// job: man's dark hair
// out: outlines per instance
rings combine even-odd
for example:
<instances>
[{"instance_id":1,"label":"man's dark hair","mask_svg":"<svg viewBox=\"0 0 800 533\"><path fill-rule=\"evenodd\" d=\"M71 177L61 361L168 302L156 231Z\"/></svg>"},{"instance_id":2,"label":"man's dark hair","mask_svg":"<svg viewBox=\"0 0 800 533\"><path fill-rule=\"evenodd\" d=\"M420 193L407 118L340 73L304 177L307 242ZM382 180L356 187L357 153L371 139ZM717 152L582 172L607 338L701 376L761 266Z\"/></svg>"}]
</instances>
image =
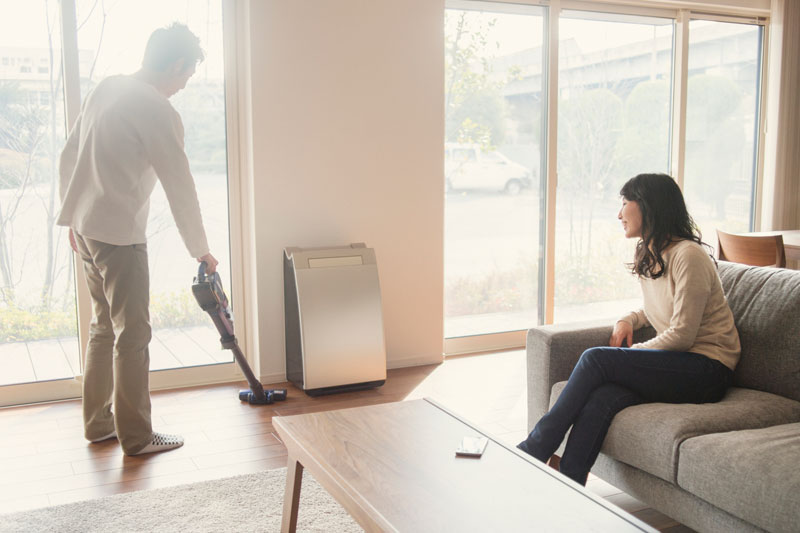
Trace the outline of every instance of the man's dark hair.
<instances>
[{"instance_id":1,"label":"man's dark hair","mask_svg":"<svg viewBox=\"0 0 800 533\"><path fill-rule=\"evenodd\" d=\"M633 263L629 264L632 272L640 277L657 279L666 273L666 264L661 254L669 245L678 240L689 240L708 247L702 241L699 229L687 210L682 192L673 178L669 175L653 173L637 175L626 182L620 191L620 195L625 199L637 203L642 214L641 239L637 244Z\"/></svg>"},{"instance_id":2,"label":"man's dark hair","mask_svg":"<svg viewBox=\"0 0 800 533\"><path fill-rule=\"evenodd\" d=\"M176 22L167 27L158 29L153 32L148 40L145 50L142 66L148 69L160 72L164 72L179 59L183 59L183 70L195 66L204 59L204 53L200 45L200 40L186 25Z\"/></svg>"}]
</instances>

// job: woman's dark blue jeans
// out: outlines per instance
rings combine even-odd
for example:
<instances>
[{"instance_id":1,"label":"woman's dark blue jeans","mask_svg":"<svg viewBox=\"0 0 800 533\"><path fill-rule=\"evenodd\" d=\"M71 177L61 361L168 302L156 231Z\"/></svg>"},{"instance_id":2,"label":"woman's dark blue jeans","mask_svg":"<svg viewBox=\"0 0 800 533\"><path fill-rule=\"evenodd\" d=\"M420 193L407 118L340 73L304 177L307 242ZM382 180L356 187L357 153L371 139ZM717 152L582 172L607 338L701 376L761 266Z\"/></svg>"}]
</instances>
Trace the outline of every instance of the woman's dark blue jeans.
<instances>
[{"instance_id":1,"label":"woman's dark blue jeans","mask_svg":"<svg viewBox=\"0 0 800 533\"><path fill-rule=\"evenodd\" d=\"M555 404L539 421L526 440L517 446L542 462L549 459L561 444L567 431L572 427L560 465L560 472L581 484L585 484L587 476L598 455L613 417L624 408L634 405L653 402L676 403L706 403L719 401L732 382L733 372L721 362L696 353L604 347L596 347L584 352Z\"/></svg>"}]
</instances>

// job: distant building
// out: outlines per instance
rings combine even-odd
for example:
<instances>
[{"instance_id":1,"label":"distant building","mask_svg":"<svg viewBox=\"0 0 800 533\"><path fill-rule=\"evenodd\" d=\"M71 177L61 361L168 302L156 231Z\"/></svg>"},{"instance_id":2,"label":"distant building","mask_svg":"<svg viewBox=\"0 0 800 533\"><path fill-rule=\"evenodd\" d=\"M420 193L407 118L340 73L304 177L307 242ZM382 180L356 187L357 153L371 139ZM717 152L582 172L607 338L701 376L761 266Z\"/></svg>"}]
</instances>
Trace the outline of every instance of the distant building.
<instances>
[{"instance_id":1,"label":"distant building","mask_svg":"<svg viewBox=\"0 0 800 533\"><path fill-rule=\"evenodd\" d=\"M63 93L62 81L63 77L62 72L61 51L58 47L51 50L46 48L0 47L0 89L4 87L15 89L13 103L46 106L53 100L53 94L58 95L56 100L60 100ZM89 50L79 50L79 65L82 84L86 79L91 69L95 54Z\"/></svg>"}]
</instances>

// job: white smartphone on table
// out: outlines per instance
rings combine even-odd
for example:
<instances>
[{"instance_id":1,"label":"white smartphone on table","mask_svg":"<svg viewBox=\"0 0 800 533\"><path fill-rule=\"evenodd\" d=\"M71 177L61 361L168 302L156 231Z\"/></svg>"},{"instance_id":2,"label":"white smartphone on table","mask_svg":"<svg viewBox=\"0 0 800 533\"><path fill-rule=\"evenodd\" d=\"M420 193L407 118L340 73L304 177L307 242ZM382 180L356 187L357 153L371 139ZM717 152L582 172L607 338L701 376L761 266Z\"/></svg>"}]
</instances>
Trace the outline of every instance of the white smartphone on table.
<instances>
[{"instance_id":1,"label":"white smartphone on table","mask_svg":"<svg viewBox=\"0 0 800 533\"><path fill-rule=\"evenodd\" d=\"M459 446L454 453L458 456L473 457L481 457L488 443L488 438L483 436L466 436L463 437Z\"/></svg>"}]
</instances>

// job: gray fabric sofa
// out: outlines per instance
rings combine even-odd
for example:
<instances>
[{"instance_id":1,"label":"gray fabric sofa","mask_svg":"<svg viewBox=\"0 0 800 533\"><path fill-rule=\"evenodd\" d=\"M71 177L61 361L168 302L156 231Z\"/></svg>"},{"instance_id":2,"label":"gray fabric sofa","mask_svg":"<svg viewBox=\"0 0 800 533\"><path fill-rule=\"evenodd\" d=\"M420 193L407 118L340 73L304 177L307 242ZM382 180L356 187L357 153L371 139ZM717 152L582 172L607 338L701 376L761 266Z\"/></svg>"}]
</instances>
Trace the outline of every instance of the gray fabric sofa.
<instances>
[{"instance_id":1,"label":"gray fabric sofa","mask_svg":"<svg viewBox=\"0 0 800 533\"><path fill-rule=\"evenodd\" d=\"M695 530L722 532L745 531L800 532L800 271L755 267L719 262L719 274L740 335L742 350L741 360L735 372L734 384L722 401L714 404L650 404L628 407L614 418L592 473ZM527 338L528 422L531 429L558 396L582 352L589 347L607 345L614 324L610 322L546 326L530 329ZM656 332L649 328L635 332L635 343L653 336Z\"/></svg>"}]
</instances>

